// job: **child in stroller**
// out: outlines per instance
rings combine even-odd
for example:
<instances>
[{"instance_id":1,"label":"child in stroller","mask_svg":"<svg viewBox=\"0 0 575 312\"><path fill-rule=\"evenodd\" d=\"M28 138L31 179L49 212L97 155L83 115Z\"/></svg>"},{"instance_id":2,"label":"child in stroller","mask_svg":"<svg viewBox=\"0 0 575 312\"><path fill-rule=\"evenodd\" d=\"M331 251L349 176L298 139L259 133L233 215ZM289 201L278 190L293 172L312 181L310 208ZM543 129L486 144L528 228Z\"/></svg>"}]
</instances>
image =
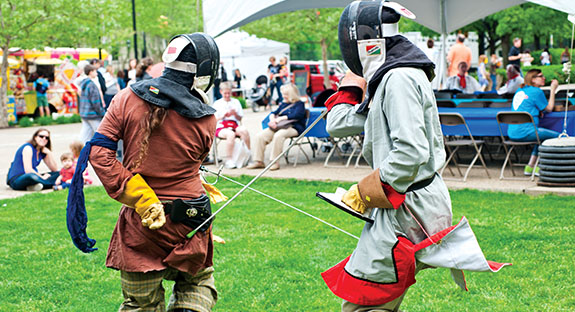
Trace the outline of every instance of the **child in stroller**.
<instances>
[{"instance_id":1,"label":"child in stroller","mask_svg":"<svg viewBox=\"0 0 575 312\"><path fill-rule=\"evenodd\" d=\"M269 90L268 79L265 75L261 75L256 78L255 85L252 89L248 89L247 95L247 99L250 103L253 111L255 112L259 111L259 106L267 107L270 102L271 98Z\"/></svg>"}]
</instances>

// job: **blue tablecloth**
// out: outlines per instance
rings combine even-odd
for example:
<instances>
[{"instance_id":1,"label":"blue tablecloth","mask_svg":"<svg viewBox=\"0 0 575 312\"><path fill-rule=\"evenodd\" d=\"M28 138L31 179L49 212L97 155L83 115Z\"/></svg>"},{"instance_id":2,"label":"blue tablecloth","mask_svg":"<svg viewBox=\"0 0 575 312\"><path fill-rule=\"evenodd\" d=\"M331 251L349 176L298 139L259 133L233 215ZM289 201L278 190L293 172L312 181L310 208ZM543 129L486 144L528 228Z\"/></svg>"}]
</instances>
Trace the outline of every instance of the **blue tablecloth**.
<instances>
[{"instance_id":1,"label":"blue tablecloth","mask_svg":"<svg viewBox=\"0 0 575 312\"><path fill-rule=\"evenodd\" d=\"M456 112L461 114L465 119L473 136L500 136L499 128L496 119L497 113L503 111L511 111L511 108L454 108L438 107L439 113L445 113ZM563 128L565 112L552 112L546 114L540 121L540 127L562 132ZM443 133L446 135L468 135L464 126L442 126ZM571 136L575 136L575 111L567 111L567 133ZM502 125L502 129L506 136L507 129L506 125Z\"/></svg>"},{"instance_id":2,"label":"blue tablecloth","mask_svg":"<svg viewBox=\"0 0 575 312\"><path fill-rule=\"evenodd\" d=\"M328 138L330 136L326 129L326 119L322 119L304 136L307 137ZM306 128L314 122L321 114L326 108L322 107L322 108L311 107L306 109L310 111L310 116L307 122ZM269 114L264 118L261 124L263 129L268 128Z\"/></svg>"}]
</instances>

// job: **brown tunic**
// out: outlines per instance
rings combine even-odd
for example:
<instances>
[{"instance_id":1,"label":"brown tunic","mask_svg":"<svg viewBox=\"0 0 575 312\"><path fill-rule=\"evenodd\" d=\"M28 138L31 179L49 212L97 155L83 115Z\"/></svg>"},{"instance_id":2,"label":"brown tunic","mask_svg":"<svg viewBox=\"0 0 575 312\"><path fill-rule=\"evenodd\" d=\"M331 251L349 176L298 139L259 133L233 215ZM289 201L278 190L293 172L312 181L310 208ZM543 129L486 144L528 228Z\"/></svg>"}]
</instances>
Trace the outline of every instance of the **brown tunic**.
<instances>
[{"instance_id":1,"label":"brown tunic","mask_svg":"<svg viewBox=\"0 0 575 312\"><path fill-rule=\"evenodd\" d=\"M109 195L116 200L123 191L125 183L135 174L140 173L162 201L178 198L189 199L196 198L205 192L201 184L199 173L199 167L209 151L213 140L217 119L212 115L197 119L188 119L169 109L163 125L154 131L149 139L148 152L140 167L131 172L126 169L137 159L142 139L140 132L141 121L148 118L149 105L133 93L130 89L126 88L115 96L99 128L98 132L115 141L123 138L124 154L123 164L117 161L115 152L105 148L94 146L91 151L90 162ZM140 217L133 209L123 206L111 239L106 262L107 267L130 272L145 272L164 269L170 267L193 274L206 267L212 266L213 246L211 228L204 233L198 232L189 240L185 235L194 229L182 224L172 223L168 216L165 226L155 231L142 226Z\"/></svg>"}]
</instances>

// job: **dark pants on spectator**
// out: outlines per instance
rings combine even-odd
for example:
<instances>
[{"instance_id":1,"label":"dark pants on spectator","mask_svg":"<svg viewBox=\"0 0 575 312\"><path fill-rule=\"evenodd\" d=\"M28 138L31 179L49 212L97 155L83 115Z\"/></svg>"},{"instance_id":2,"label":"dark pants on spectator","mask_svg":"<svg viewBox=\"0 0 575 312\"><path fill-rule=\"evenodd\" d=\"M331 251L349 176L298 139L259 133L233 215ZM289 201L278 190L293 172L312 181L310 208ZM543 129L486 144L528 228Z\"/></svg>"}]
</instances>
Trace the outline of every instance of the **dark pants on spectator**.
<instances>
[{"instance_id":1,"label":"dark pants on spectator","mask_svg":"<svg viewBox=\"0 0 575 312\"><path fill-rule=\"evenodd\" d=\"M271 90L270 97L270 101L273 96L274 89L277 89L278 98L277 101L277 105L279 105L282 101L283 103L283 98L280 89L283 83L281 79L276 80L278 81L272 81L270 85Z\"/></svg>"},{"instance_id":2,"label":"dark pants on spectator","mask_svg":"<svg viewBox=\"0 0 575 312\"><path fill-rule=\"evenodd\" d=\"M59 172L55 171L56 172L49 172L50 176L48 179L41 178L38 174L34 173L30 173L24 174L12 180L9 184L12 189L17 190L26 190L26 187L32 185L39 183L43 184L43 189L48 189L52 188L55 182L59 175Z\"/></svg>"},{"instance_id":3,"label":"dark pants on spectator","mask_svg":"<svg viewBox=\"0 0 575 312\"><path fill-rule=\"evenodd\" d=\"M214 100L218 100L218 99L222 98L222 96L220 92L220 88L219 88L221 81L221 79L217 78L219 79L215 79L213 88L214 96Z\"/></svg>"}]
</instances>

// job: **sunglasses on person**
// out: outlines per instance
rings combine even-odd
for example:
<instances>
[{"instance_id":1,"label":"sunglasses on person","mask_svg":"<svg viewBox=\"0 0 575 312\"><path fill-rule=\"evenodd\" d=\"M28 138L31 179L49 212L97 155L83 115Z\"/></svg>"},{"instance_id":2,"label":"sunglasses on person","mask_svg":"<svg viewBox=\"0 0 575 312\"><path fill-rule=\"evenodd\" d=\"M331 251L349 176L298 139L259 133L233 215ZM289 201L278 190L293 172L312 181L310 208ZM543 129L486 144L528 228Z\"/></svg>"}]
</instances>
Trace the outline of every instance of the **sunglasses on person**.
<instances>
[{"instance_id":1,"label":"sunglasses on person","mask_svg":"<svg viewBox=\"0 0 575 312\"><path fill-rule=\"evenodd\" d=\"M39 138L44 139L49 139L50 138L49 135L37 135Z\"/></svg>"},{"instance_id":2,"label":"sunglasses on person","mask_svg":"<svg viewBox=\"0 0 575 312\"><path fill-rule=\"evenodd\" d=\"M538 74L540 75L536 75L535 78L545 78L543 74Z\"/></svg>"}]
</instances>

